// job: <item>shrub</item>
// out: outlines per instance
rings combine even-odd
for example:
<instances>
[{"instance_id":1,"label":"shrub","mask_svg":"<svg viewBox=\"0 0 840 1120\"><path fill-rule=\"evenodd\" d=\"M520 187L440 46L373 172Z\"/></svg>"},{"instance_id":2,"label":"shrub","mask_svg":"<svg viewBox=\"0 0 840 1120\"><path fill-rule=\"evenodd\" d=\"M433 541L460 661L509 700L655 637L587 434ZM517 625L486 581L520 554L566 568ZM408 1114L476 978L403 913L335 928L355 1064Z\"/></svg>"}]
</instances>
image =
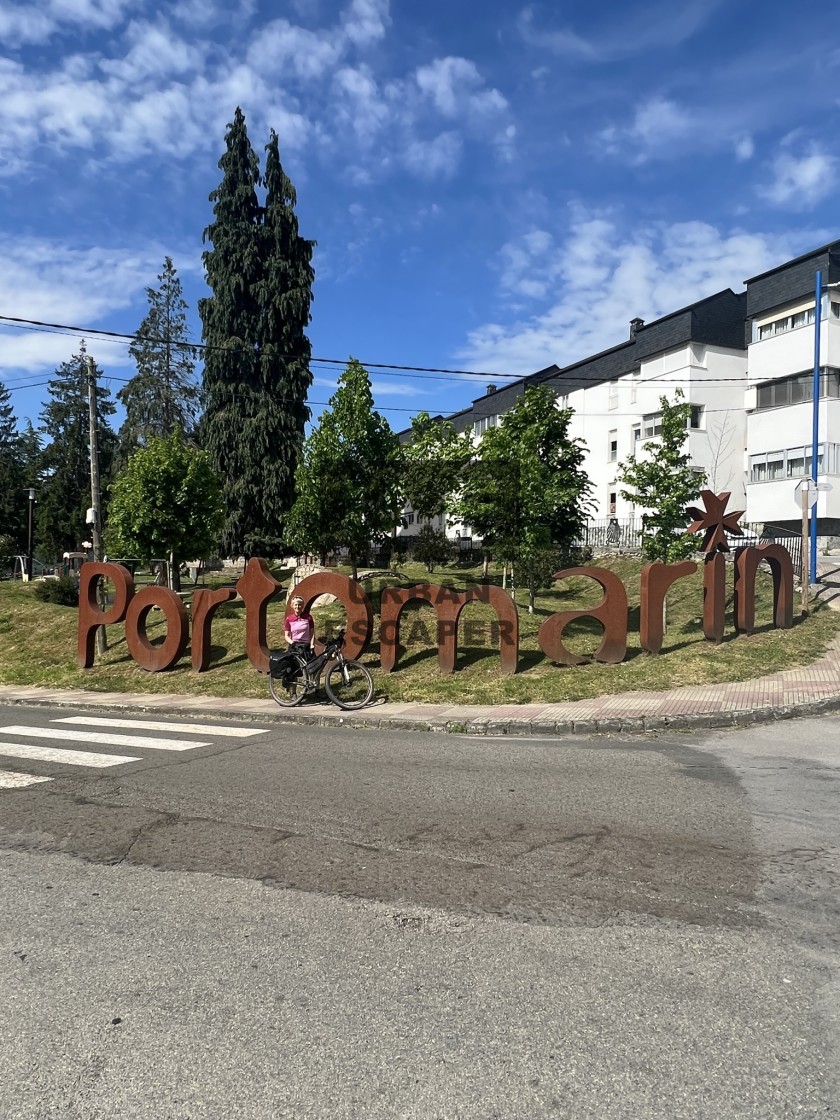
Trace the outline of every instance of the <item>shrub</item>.
<instances>
[{"instance_id":1,"label":"shrub","mask_svg":"<svg viewBox=\"0 0 840 1120\"><path fill-rule=\"evenodd\" d=\"M77 607L79 602L79 583L73 576L62 576L57 579L46 579L34 583L34 594L39 600L63 606Z\"/></svg>"},{"instance_id":2,"label":"shrub","mask_svg":"<svg viewBox=\"0 0 840 1120\"><path fill-rule=\"evenodd\" d=\"M422 527L416 538L414 549L414 559L423 563L429 573L434 572L436 566L447 563L453 559L455 554L454 546L444 532L436 530L428 524Z\"/></svg>"}]
</instances>

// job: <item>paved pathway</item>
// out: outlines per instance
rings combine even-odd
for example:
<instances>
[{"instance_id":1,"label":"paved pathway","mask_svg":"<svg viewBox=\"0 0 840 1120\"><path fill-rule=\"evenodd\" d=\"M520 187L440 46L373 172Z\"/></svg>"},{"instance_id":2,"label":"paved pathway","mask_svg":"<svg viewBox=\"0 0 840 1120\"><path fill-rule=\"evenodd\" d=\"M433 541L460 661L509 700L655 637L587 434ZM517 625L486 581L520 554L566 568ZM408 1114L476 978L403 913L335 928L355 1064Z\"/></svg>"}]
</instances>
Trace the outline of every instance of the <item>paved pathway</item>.
<instances>
[{"instance_id":1,"label":"paved pathway","mask_svg":"<svg viewBox=\"0 0 840 1120\"><path fill-rule=\"evenodd\" d=\"M579 701L545 704L518 704L486 706L375 702L359 712L343 712L330 704L305 701L298 709L280 709L272 699L233 699L178 694L120 693L0 685L0 703L162 713L197 717L226 716L263 722L294 722L338 726L362 726L488 734L556 735L740 726L840 709L840 638L824 656L809 666L777 672L745 682L688 686L664 692L625 692ZM820 595L834 609L840 610L840 556L819 557Z\"/></svg>"}]
</instances>

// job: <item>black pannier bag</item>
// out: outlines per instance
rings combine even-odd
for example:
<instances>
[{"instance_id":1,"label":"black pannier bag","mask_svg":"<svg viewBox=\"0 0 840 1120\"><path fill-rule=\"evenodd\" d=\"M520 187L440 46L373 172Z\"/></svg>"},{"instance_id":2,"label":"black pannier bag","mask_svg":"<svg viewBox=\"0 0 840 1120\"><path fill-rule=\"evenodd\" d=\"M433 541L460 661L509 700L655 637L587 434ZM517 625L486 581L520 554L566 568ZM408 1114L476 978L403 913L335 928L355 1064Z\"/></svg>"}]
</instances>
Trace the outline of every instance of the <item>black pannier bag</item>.
<instances>
[{"instance_id":1,"label":"black pannier bag","mask_svg":"<svg viewBox=\"0 0 840 1120\"><path fill-rule=\"evenodd\" d=\"M300 664L296 657L287 650L269 650L269 670L270 676L276 679L291 680L300 673Z\"/></svg>"}]
</instances>

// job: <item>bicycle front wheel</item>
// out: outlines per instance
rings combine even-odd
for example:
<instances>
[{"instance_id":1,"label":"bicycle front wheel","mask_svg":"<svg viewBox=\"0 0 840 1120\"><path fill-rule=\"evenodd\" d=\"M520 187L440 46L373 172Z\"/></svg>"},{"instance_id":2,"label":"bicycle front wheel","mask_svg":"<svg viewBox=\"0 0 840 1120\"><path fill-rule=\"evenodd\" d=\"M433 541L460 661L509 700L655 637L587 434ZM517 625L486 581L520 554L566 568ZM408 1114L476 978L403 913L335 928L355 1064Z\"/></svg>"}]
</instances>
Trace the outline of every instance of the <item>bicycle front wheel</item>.
<instances>
[{"instance_id":1,"label":"bicycle front wheel","mask_svg":"<svg viewBox=\"0 0 840 1120\"><path fill-rule=\"evenodd\" d=\"M305 678L301 672L293 677L276 677L269 676L269 687L271 695L278 704L285 707L297 706L303 699L306 693Z\"/></svg>"},{"instance_id":2,"label":"bicycle front wheel","mask_svg":"<svg viewBox=\"0 0 840 1120\"><path fill-rule=\"evenodd\" d=\"M352 660L344 660L340 663L336 662L329 667L324 679L324 688L329 699L339 707L346 710L358 709L366 705L372 697L374 688L373 681L367 669L359 662Z\"/></svg>"}]
</instances>

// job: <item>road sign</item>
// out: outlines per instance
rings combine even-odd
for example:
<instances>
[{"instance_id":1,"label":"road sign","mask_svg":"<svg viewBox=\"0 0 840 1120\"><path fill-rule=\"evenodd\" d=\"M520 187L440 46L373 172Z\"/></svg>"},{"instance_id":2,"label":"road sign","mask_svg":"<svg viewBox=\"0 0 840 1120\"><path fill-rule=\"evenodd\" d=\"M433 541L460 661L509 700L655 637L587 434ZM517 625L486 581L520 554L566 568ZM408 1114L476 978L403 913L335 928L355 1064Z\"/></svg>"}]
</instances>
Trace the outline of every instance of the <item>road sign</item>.
<instances>
[{"instance_id":1,"label":"road sign","mask_svg":"<svg viewBox=\"0 0 840 1120\"><path fill-rule=\"evenodd\" d=\"M818 498L818 489L813 479L807 478L796 484L795 491L795 500L797 509L801 511L802 507L803 493L807 498L807 503L809 507L813 507L816 503Z\"/></svg>"}]
</instances>

